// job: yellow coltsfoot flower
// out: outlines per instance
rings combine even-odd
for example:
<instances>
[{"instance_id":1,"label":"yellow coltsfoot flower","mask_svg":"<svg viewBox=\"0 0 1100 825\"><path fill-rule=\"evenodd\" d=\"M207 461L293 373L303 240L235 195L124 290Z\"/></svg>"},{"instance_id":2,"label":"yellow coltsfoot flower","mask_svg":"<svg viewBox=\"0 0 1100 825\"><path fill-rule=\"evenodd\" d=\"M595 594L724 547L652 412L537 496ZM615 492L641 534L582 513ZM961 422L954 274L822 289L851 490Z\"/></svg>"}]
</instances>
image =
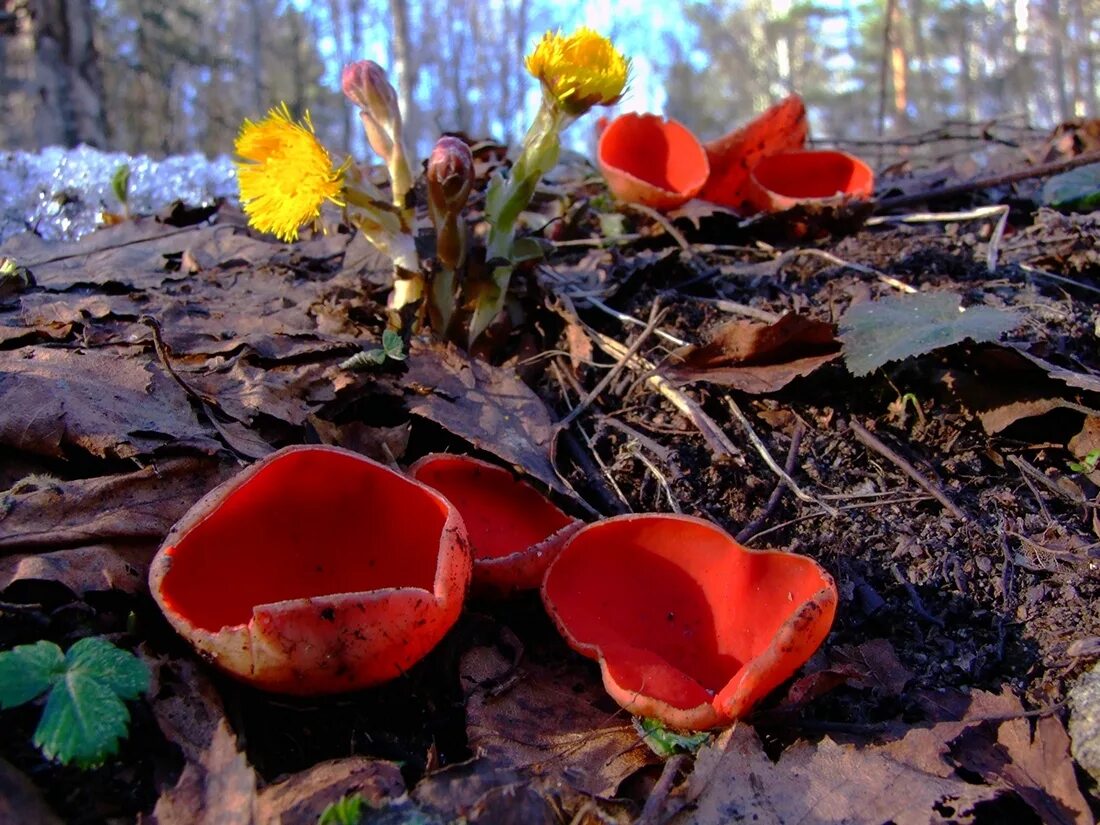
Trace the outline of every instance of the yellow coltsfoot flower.
<instances>
[{"instance_id":1,"label":"yellow coltsfoot flower","mask_svg":"<svg viewBox=\"0 0 1100 825\"><path fill-rule=\"evenodd\" d=\"M317 138L308 112L300 123L293 120L286 105L282 103L271 110L265 118L257 122L246 120L235 143L235 151L243 160L237 162L241 202L252 226L260 231L269 232L286 242L295 241L301 227L318 217L325 200L344 206L343 194L345 166L335 166L329 153Z\"/></svg>"},{"instance_id":2,"label":"yellow coltsfoot flower","mask_svg":"<svg viewBox=\"0 0 1100 825\"><path fill-rule=\"evenodd\" d=\"M609 105L618 101L624 93L630 69L630 61L617 50L609 39L586 27L581 27L567 37L558 32L547 32L530 55L525 58L526 69L541 82L545 93L555 105L570 116L580 116L595 105Z\"/></svg>"}]
</instances>

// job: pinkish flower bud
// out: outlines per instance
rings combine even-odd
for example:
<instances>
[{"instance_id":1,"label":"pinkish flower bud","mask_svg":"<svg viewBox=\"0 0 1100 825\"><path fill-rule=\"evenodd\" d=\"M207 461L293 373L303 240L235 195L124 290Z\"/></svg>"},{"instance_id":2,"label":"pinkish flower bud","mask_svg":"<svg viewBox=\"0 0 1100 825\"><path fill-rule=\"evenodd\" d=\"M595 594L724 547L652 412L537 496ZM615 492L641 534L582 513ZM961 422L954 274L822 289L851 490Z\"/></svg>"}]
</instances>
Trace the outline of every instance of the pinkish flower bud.
<instances>
[{"instance_id":1,"label":"pinkish flower bud","mask_svg":"<svg viewBox=\"0 0 1100 825\"><path fill-rule=\"evenodd\" d=\"M456 213L464 207L471 191L475 177L473 156L468 145L460 139L455 137L445 136L437 142L428 161L426 173L429 197L432 209L441 214Z\"/></svg>"},{"instance_id":2,"label":"pinkish flower bud","mask_svg":"<svg viewBox=\"0 0 1100 825\"><path fill-rule=\"evenodd\" d=\"M342 89L345 95L365 112L374 120L387 127L387 131L392 132L394 124L400 124L401 118L397 94L381 66L371 60L361 60L345 66L342 73Z\"/></svg>"}]
</instances>

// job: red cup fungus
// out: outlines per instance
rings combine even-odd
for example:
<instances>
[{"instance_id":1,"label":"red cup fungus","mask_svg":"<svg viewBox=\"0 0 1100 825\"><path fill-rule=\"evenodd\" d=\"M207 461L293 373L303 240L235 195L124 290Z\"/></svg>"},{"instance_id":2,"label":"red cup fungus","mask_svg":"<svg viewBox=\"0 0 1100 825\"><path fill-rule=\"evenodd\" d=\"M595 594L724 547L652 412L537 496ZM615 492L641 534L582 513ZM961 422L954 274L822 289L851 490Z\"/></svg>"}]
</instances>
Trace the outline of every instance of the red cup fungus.
<instances>
[{"instance_id":1,"label":"red cup fungus","mask_svg":"<svg viewBox=\"0 0 1100 825\"><path fill-rule=\"evenodd\" d=\"M746 198L748 205L757 212L779 212L804 203L830 204L871 197L874 187L874 175L869 166L857 157L836 150L806 150L782 152L764 157L752 168Z\"/></svg>"},{"instance_id":2,"label":"red cup fungus","mask_svg":"<svg viewBox=\"0 0 1100 825\"><path fill-rule=\"evenodd\" d=\"M835 615L837 592L833 580L813 559L779 550L750 551L710 522L687 516L652 514L619 516L588 525L572 535L548 570L541 590L546 609L571 647L584 655L599 660L606 689L615 701L633 714L655 718L676 729L708 729L734 721L797 670L826 638Z\"/></svg>"},{"instance_id":3,"label":"red cup fungus","mask_svg":"<svg viewBox=\"0 0 1100 825\"><path fill-rule=\"evenodd\" d=\"M582 526L581 522L564 513L530 484L518 479L508 470L468 456L453 454L429 454L409 467L409 474L418 481L438 491L454 504L465 525L473 552L473 587L475 591L499 596L539 587L548 566L569 536Z\"/></svg>"},{"instance_id":4,"label":"red cup fungus","mask_svg":"<svg viewBox=\"0 0 1100 825\"><path fill-rule=\"evenodd\" d=\"M601 132L598 147L598 162L612 193L623 202L640 204L661 210L671 210L683 204L698 194L708 179L710 168L706 151L693 133L677 121L650 114L627 113L615 118Z\"/></svg>"},{"instance_id":5,"label":"red cup fungus","mask_svg":"<svg viewBox=\"0 0 1100 825\"><path fill-rule=\"evenodd\" d=\"M462 520L450 502L437 492L359 454L333 447L296 445L262 459L203 497L171 530L151 564L150 590L173 627L214 664L237 678L267 690L304 695L354 690L395 678L433 649L459 616L471 574L471 555Z\"/></svg>"},{"instance_id":6,"label":"red cup fungus","mask_svg":"<svg viewBox=\"0 0 1100 825\"><path fill-rule=\"evenodd\" d=\"M705 147L712 172L698 197L741 212L745 211L750 172L761 159L779 152L800 149L804 146L808 132L805 105L798 95L790 95L749 122L712 141L706 142Z\"/></svg>"}]
</instances>

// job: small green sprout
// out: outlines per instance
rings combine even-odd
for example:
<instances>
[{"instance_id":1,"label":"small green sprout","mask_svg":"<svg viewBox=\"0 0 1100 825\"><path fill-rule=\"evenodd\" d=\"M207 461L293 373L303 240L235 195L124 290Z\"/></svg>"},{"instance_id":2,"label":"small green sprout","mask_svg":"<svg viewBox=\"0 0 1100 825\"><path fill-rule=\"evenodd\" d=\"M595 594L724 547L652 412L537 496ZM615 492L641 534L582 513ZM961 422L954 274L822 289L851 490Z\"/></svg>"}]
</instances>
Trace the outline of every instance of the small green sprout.
<instances>
[{"instance_id":1,"label":"small green sprout","mask_svg":"<svg viewBox=\"0 0 1100 825\"><path fill-rule=\"evenodd\" d=\"M129 165L124 163L118 166L112 176L111 181L111 187L114 194L120 204L126 207L128 203L130 178L131 172Z\"/></svg>"},{"instance_id":2,"label":"small green sprout","mask_svg":"<svg viewBox=\"0 0 1100 825\"><path fill-rule=\"evenodd\" d=\"M709 740L710 734L706 732L699 732L688 734L678 733L668 728L658 720L650 718L635 717L633 723L635 728L646 744L656 755L664 759L679 753L693 753Z\"/></svg>"},{"instance_id":3,"label":"small green sprout","mask_svg":"<svg viewBox=\"0 0 1100 825\"><path fill-rule=\"evenodd\" d=\"M387 328L383 333L380 348L366 350L348 358L339 365L343 369L359 371L383 364L386 360L401 361L407 357L401 336L397 331Z\"/></svg>"},{"instance_id":4,"label":"small green sprout","mask_svg":"<svg viewBox=\"0 0 1100 825\"><path fill-rule=\"evenodd\" d=\"M1100 460L1100 448L1089 451L1079 462L1075 461L1067 463L1071 471L1079 473L1091 473L1095 471Z\"/></svg>"},{"instance_id":5,"label":"small green sprout","mask_svg":"<svg viewBox=\"0 0 1100 825\"><path fill-rule=\"evenodd\" d=\"M65 764L73 763L82 768L95 767L116 752L119 740L127 735L130 717L124 701L135 699L149 688L150 674L148 666L134 655L101 638L89 637L76 642L65 654L54 642L45 641L19 646L0 654L0 710L16 707L47 694L44 711L32 739L47 759L56 759Z\"/></svg>"},{"instance_id":6,"label":"small green sprout","mask_svg":"<svg viewBox=\"0 0 1100 825\"><path fill-rule=\"evenodd\" d=\"M322 812L317 821L317 825L359 825L362 819L365 801L359 792L343 796L335 802L329 804Z\"/></svg>"}]
</instances>

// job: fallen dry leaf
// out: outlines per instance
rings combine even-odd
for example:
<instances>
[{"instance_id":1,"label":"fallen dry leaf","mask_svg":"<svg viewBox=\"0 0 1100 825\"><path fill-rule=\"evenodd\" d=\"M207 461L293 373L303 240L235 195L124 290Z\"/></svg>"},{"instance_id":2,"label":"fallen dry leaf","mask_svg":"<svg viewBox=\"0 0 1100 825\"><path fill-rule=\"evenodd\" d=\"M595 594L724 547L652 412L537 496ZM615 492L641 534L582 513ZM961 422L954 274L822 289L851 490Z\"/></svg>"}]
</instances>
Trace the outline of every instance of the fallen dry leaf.
<instances>
[{"instance_id":1,"label":"fallen dry leaf","mask_svg":"<svg viewBox=\"0 0 1100 825\"><path fill-rule=\"evenodd\" d=\"M429 774L418 783L410 796L415 807L405 806L405 817L394 821L432 825L436 823L479 822L489 825L559 825L562 821L557 803L564 790L547 779L495 766L489 760L476 759ZM400 805L394 813L402 812Z\"/></svg>"},{"instance_id":2,"label":"fallen dry leaf","mask_svg":"<svg viewBox=\"0 0 1100 825\"><path fill-rule=\"evenodd\" d=\"M1034 721L1022 718L983 722L968 729L951 743L951 757L959 765L982 776L990 785L1004 787L1015 791L1044 822L1053 825L1091 825L1094 821L1088 804L1080 791L1069 750L1070 740L1060 720L1054 716L1044 716ZM1011 697L1011 705L1015 713L1023 713L1023 708L1015 697Z\"/></svg>"},{"instance_id":3,"label":"fallen dry leaf","mask_svg":"<svg viewBox=\"0 0 1100 825\"><path fill-rule=\"evenodd\" d=\"M327 806L343 797L358 794L363 798L368 810L377 809L404 795L405 786L399 766L392 762L358 757L322 762L263 789L259 795L256 806L256 825L316 825L321 814Z\"/></svg>"},{"instance_id":4,"label":"fallen dry leaf","mask_svg":"<svg viewBox=\"0 0 1100 825\"><path fill-rule=\"evenodd\" d=\"M943 372L941 380L968 410L977 416L987 434L995 434L1024 419L1040 416L1061 408L1074 409L1093 408L1100 404L1094 377L1054 366L1015 347L1003 346L984 346L975 348L967 353L966 361Z\"/></svg>"},{"instance_id":5,"label":"fallen dry leaf","mask_svg":"<svg viewBox=\"0 0 1100 825\"><path fill-rule=\"evenodd\" d=\"M780 711L789 710L793 706L802 705L842 685L847 684L857 688L872 690L883 696L899 696L914 674L903 666L889 641L885 639L874 639L857 645L837 646L828 651L828 664L819 664L817 669L798 679L791 685ZM811 665L815 663L816 656L809 661Z\"/></svg>"},{"instance_id":6,"label":"fallen dry leaf","mask_svg":"<svg viewBox=\"0 0 1100 825\"><path fill-rule=\"evenodd\" d=\"M69 449L77 448L97 457L126 458L152 454L160 447L185 448L211 453L220 449L212 430L200 423L186 394L153 361L152 353L135 354L119 351L37 348L0 352L0 395L6 400L0 413L0 446L54 458L63 458Z\"/></svg>"},{"instance_id":7,"label":"fallen dry leaf","mask_svg":"<svg viewBox=\"0 0 1100 825\"><path fill-rule=\"evenodd\" d=\"M724 324L710 334L706 344L682 348L672 353L661 369L663 376L679 384L701 380L753 394L775 393L798 377L807 375L840 355L840 347L831 324L813 320L794 313L788 313L772 324L747 321L735 321Z\"/></svg>"},{"instance_id":8,"label":"fallen dry leaf","mask_svg":"<svg viewBox=\"0 0 1100 825\"><path fill-rule=\"evenodd\" d=\"M791 822L842 823L849 825L880 825L887 822L903 825L974 822L971 812L977 803L995 798L1001 791L971 784L957 778L936 776L902 762L884 748L841 745L828 738L816 744L801 741L785 751L776 764L769 759L754 731L744 723L736 725L698 753L695 768L685 783L684 802L688 806L670 821L681 824L743 821L761 825L784 825Z\"/></svg>"},{"instance_id":9,"label":"fallen dry leaf","mask_svg":"<svg viewBox=\"0 0 1100 825\"><path fill-rule=\"evenodd\" d=\"M830 650L830 659L837 664L851 666L860 674L849 682L854 686L872 690L883 696L899 696L915 675L901 663L891 643L885 639L874 639L857 645L845 645L837 646Z\"/></svg>"},{"instance_id":10,"label":"fallen dry leaf","mask_svg":"<svg viewBox=\"0 0 1100 825\"><path fill-rule=\"evenodd\" d=\"M409 412L432 421L481 450L492 454L560 493L570 494L558 477L550 460L550 447L553 431L550 415L543 402L512 370L496 367L469 357L451 345L414 341L407 360L408 371L400 383L405 390Z\"/></svg>"},{"instance_id":11,"label":"fallen dry leaf","mask_svg":"<svg viewBox=\"0 0 1100 825\"><path fill-rule=\"evenodd\" d=\"M149 562L156 550L157 541L130 543L93 544L49 552L0 556L0 591L20 580L45 580L57 582L79 596L91 591L119 590L130 594L146 590L146 576Z\"/></svg>"},{"instance_id":12,"label":"fallen dry leaf","mask_svg":"<svg viewBox=\"0 0 1100 825\"><path fill-rule=\"evenodd\" d=\"M460 665L460 677L467 694L467 733L471 749L495 765L536 774L596 796L613 797L623 779L656 759L640 739L628 718L619 713L587 669L574 663L553 668L526 661L510 676L511 662L495 648L478 647L465 654ZM507 682L501 687L500 680L507 675Z\"/></svg>"},{"instance_id":13,"label":"fallen dry leaf","mask_svg":"<svg viewBox=\"0 0 1100 825\"><path fill-rule=\"evenodd\" d=\"M164 791L157 801L153 814L155 821L160 825L257 825L257 776L237 747L237 739L223 720L216 729L209 748L202 754L201 761L187 764L176 785Z\"/></svg>"},{"instance_id":14,"label":"fallen dry leaf","mask_svg":"<svg viewBox=\"0 0 1100 825\"><path fill-rule=\"evenodd\" d=\"M765 824L804 821L877 825L890 820L898 825L974 821L974 807L1013 791L1046 822L1092 825L1093 820L1076 781L1065 731L1056 717L1044 717L1033 734L1018 699L1007 690L1000 695L981 691L926 693L919 698L933 721L930 725L908 728L900 738L885 744L839 744L827 738L816 745L801 740L783 753L775 764L764 753L754 731L741 724L701 750L685 789L688 808L675 822L709 822L741 817ZM985 785L960 778L959 767L986 780Z\"/></svg>"},{"instance_id":15,"label":"fallen dry leaf","mask_svg":"<svg viewBox=\"0 0 1100 825\"><path fill-rule=\"evenodd\" d=\"M14 236L0 246L0 256L9 256L32 271L38 285L46 289L65 290L81 284L121 284L133 289L145 289L158 287L167 280L187 277L185 273L172 272L167 266L167 256L180 254L186 248L220 231L225 232L225 227L201 226L178 228L161 224L150 218L138 218L99 230L78 241L68 242L47 241L30 232Z\"/></svg>"},{"instance_id":16,"label":"fallen dry leaf","mask_svg":"<svg viewBox=\"0 0 1100 825\"><path fill-rule=\"evenodd\" d=\"M168 740L180 748L187 763L201 765L220 727L226 723L225 711L219 694L207 676L203 666L193 659L179 659L152 655L143 647L138 650L154 676L148 693L150 706L158 725Z\"/></svg>"},{"instance_id":17,"label":"fallen dry leaf","mask_svg":"<svg viewBox=\"0 0 1100 825\"><path fill-rule=\"evenodd\" d=\"M408 445L411 429L408 423L390 427L370 426L359 421L354 421L338 424L312 415L307 422L317 434L320 443L345 448L385 463L403 459Z\"/></svg>"},{"instance_id":18,"label":"fallen dry leaf","mask_svg":"<svg viewBox=\"0 0 1100 825\"><path fill-rule=\"evenodd\" d=\"M123 543L158 543L185 511L207 491L236 472L233 465L210 458L177 458L158 462L135 472L48 484L11 497L6 515L0 523L0 553L26 552L99 545L114 546Z\"/></svg>"}]
</instances>

